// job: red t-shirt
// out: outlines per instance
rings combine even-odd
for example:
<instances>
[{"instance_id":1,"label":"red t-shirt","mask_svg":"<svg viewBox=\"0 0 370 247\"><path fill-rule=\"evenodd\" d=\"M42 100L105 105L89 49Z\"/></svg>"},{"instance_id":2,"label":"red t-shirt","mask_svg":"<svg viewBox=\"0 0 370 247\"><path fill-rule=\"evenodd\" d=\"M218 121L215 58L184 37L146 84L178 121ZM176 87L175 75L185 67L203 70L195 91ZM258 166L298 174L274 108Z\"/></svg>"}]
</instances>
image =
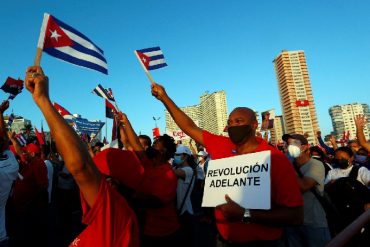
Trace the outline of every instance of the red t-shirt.
<instances>
[{"instance_id":1,"label":"red t-shirt","mask_svg":"<svg viewBox=\"0 0 370 247\"><path fill-rule=\"evenodd\" d=\"M261 138L257 138L259 144L253 152L259 152L267 150L271 150L271 204L278 206L294 207L303 205L303 201L297 180L295 171L287 158L280 151L269 145L263 140ZM216 224L219 232L225 240L238 243L244 243L252 241L265 240L275 240L281 237L283 229L282 227L275 227L253 223L248 224L241 222L227 222L220 210L215 209ZM235 146L228 137L214 135L206 131L203 131L203 138L206 149L212 159L217 159L230 157L235 155Z\"/></svg>"},{"instance_id":2,"label":"red t-shirt","mask_svg":"<svg viewBox=\"0 0 370 247\"><path fill-rule=\"evenodd\" d=\"M22 179L18 178L15 182L13 189L12 202L14 206L17 211L22 211L26 209L25 206L30 204L32 201L33 206L40 207L45 207L47 204L47 197L45 197L41 194L47 195L48 182L46 165L42 159L35 157L29 161L20 163L20 172Z\"/></svg>"},{"instance_id":3,"label":"red t-shirt","mask_svg":"<svg viewBox=\"0 0 370 247\"><path fill-rule=\"evenodd\" d=\"M159 208L145 208L145 219L144 234L151 236L166 236L175 232L179 229L180 225L179 225L177 213L175 205L177 181L177 177L169 163L166 163L160 166L154 166L147 164L146 165L144 178L139 191L145 194L154 196L161 200L163 206Z\"/></svg>"},{"instance_id":4,"label":"red t-shirt","mask_svg":"<svg viewBox=\"0 0 370 247\"><path fill-rule=\"evenodd\" d=\"M136 217L133 211L129 206L123 196L117 191L108 185L105 179L102 179L98 195L91 209L81 194L81 201L83 212L83 223L87 225L86 229L70 244L70 247L81 247L102 246L116 247L139 246L139 236Z\"/></svg>"}]
</instances>

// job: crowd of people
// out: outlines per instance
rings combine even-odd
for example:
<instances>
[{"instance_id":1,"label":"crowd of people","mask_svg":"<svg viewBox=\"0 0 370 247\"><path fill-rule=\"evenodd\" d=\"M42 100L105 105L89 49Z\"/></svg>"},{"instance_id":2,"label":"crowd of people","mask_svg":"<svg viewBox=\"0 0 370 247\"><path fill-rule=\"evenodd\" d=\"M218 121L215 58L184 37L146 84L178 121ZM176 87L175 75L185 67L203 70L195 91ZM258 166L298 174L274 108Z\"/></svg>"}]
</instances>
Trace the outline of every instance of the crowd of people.
<instances>
[{"instance_id":1,"label":"crowd of people","mask_svg":"<svg viewBox=\"0 0 370 247\"><path fill-rule=\"evenodd\" d=\"M258 124L254 111L246 107L235 108L230 114L227 123L228 137L216 135L200 128L172 100L160 84L152 84L151 94L164 105L180 129L192 139L189 147L175 142L171 136L163 135L152 139L145 135L137 135L126 114L119 112L115 117L119 127L119 148L104 148L100 142L92 144L81 139L52 105L49 95L49 80L40 67L34 65L26 70L25 85L47 122L54 142L41 146L36 142L28 143L24 148L20 145L12 132L6 129L3 115L10 105L6 100L0 106L0 211L0 247L37 246L95 246L99 247L138 246L146 247L155 246L220 246L224 247L275 246L324 246L334 237L370 207L370 143L366 141L363 129L367 123L364 116L356 116L357 139L337 147L335 142L328 147L321 137L321 133L317 131L318 146L310 145L302 132L283 135L284 145L279 149L256 135ZM214 208L201 207L205 183L210 160L233 157L238 155L269 151L271 155L271 210L244 208L226 194L224 203ZM349 241L348 246L364 246L370 242L369 223Z\"/></svg>"}]
</instances>

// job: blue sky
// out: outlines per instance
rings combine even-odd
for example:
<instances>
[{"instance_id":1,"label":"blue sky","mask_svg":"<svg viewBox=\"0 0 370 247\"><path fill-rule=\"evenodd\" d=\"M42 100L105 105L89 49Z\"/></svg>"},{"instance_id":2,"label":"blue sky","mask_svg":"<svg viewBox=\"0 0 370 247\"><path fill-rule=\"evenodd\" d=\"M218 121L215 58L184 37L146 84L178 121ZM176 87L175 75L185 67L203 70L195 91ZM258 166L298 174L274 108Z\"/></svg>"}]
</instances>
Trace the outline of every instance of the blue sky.
<instances>
[{"instance_id":1,"label":"blue sky","mask_svg":"<svg viewBox=\"0 0 370 247\"><path fill-rule=\"evenodd\" d=\"M275 74L272 62L282 49L305 51L320 127L325 135L333 130L328 110L332 105L359 102L369 104L370 74L370 1L302 1L254 1L238 0L228 1L204 0L172 1L168 0L104 1L90 0L40 1L3 1L0 11L1 18L0 25L1 34L0 49L0 81L4 82L7 76L23 78L27 67L33 63L44 11L49 13L83 33L103 49L109 66L109 76L63 62L44 53L41 64L50 81L50 98L74 113L78 113L87 118L105 120L104 100L90 93L99 82L106 87L111 87L121 110L127 114L137 132L151 135L151 130L154 126L153 116L161 117L158 124L163 134L165 126L163 105L150 95L150 84L132 51L159 45L162 49L169 66L152 72L153 79L164 86L168 93L179 106L198 104L200 95L205 91L213 92L220 90L226 90L229 113L236 106L247 106L260 112L272 108L279 114L281 110ZM29 92L25 90L10 104L15 113L31 120L34 125L40 126L43 116L34 104ZM108 120L108 136L110 136L111 120ZM0 91L0 97L7 98L6 94Z\"/></svg>"}]
</instances>

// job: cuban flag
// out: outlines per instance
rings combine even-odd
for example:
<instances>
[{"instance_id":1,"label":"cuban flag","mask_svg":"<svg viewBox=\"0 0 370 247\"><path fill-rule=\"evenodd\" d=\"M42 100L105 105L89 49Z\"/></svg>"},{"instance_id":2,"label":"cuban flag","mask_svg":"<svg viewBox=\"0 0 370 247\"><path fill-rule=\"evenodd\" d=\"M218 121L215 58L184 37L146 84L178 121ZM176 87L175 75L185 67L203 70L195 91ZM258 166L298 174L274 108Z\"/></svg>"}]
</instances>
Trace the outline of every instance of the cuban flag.
<instances>
[{"instance_id":1,"label":"cuban flag","mask_svg":"<svg viewBox=\"0 0 370 247\"><path fill-rule=\"evenodd\" d=\"M151 48L143 49L139 50L135 50L140 59L142 63L146 68L148 70L152 70L161 68L167 66L166 62L165 61L163 53L160 47L155 47Z\"/></svg>"},{"instance_id":2,"label":"cuban flag","mask_svg":"<svg viewBox=\"0 0 370 247\"><path fill-rule=\"evenodd\" d=\"M13 113L11 113L8 119L8 123L7 123L9 127L11 126L13 122L15 117Z\"/></svg>"},{"instance_id":3,"label":"cuban flag","mask_svg":"<svg viewBox=\"0 0 370 247\"><path fill-rule=\"evenodd\" d=\"M107 62L104 56L104 52L83 34L49 14L45 12L38 43L38 47L50 55L73 64L91 69L96 70L105 74L108 74L107 66Z\"/></svg>"},{"instance_id":4,"label":"cuban flag","mask_svg":"<svg viewBox=\"0 0 370 247\"><path fill-rule=\"evenodd\" d=\"M92 93L97 95L98 96L102 97L107 100L115 101L112 90L110 89L112 88L108 88L106 89L101 85L99 83L97 87L96 85L96 87L92 92Z\"/></svg>"},{"instance_id":5,"label":"cuban flag","mask_svg":"<svg viewBox=\"0 0 370 247\"><path fill-rule=\"evenodd\" d=\"M14 100L15 96L22 92L23 86L23 80L17 79L19 80L13 79L15 78L8 77L5 82L1 87L1 88L4 92L9 93L9 95L8 99Z\"/></svg>"}]
</instances>

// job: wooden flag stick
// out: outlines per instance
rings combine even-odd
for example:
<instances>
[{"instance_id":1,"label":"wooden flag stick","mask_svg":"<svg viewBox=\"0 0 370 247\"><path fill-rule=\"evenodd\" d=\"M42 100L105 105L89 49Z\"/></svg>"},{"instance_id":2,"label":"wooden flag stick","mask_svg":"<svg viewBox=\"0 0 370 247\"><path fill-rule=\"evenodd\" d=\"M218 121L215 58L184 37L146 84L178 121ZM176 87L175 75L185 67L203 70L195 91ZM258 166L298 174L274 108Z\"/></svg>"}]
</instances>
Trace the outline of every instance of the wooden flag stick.
<instances>
[{"instance_id":1,"label":"wooden flag stick","mask_svg":"<svg viewBox=\"0 0 370 247\"><path fill-rule=\"evenodd\" d=\"M144 70L148 78L152 85L156 84L155 83L149 72L141 60L136 50L134 52L140 62L140 63L142 66L142 67Z\"/></svg>"},{"instance_id":2,"label":"wooden flag stick","mask_svg":"<svg viewBox=\"0 0 370 247\"><path fill-rule=\"evenodd\" d=\"M35 59L34 62L34 66L40 66L41 59L42 55L42 50L41 48L37 48L36 53Z\"/></svg>"}]
</instances>

